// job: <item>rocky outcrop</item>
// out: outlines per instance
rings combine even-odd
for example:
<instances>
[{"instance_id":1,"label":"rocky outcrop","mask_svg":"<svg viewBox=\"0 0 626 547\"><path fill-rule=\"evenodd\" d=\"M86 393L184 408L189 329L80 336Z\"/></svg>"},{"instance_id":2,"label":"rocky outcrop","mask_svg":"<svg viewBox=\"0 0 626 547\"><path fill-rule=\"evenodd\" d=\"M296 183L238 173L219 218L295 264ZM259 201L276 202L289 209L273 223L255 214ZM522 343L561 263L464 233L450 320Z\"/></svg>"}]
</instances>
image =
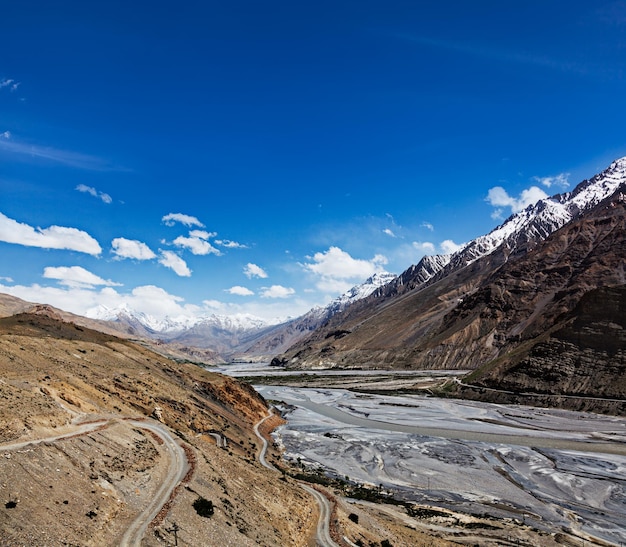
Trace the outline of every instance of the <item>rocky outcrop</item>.
<instances>
[{"instance_id":1,"label":"rocky outcrop","mask_svg":"<svg viewBox=\"0 0 626 547\"><path fill-rule=\"evenodd\" d=\"M586 293L572 312L568 314L553 328L532 340L523 351L510 353L471 374L464 383L475 387L460 387L457 392L467 397L503 402L541 403L574 409L626 414L626 284L615 287L603 287Z\"/></svg>"}]
</instances>

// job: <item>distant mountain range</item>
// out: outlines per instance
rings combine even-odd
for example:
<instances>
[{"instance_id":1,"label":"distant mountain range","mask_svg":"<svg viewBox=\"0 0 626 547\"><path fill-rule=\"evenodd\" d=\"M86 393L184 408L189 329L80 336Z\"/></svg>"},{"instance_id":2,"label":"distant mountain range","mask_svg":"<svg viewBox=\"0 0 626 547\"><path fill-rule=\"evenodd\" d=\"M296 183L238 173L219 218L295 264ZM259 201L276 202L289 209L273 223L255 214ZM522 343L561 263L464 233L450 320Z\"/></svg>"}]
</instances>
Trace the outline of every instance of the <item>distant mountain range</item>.
<instances>
[{"instance_id":1,"label":"distant mountain range","mask_svg":"<svg viewBox=\"0 0 626 547\"><path fill-rule=\"evenodd\" d=\"M352 303L367 296L380 287L396 278L394 274L384 272L375 274L362 283L330 302L327 306L314 308L302 316L282 323L276 322L268 322L248 314L224 315L213 314L195 317L186 316L170 317L160 320L147 314L132 309L126 305L111 309L101 306L91 312L90 317L95 320L109 322L118 330L135 337L157 340L164 344L198 355L197 348L215 352L210 361L222 361L235 359L256 360L269 360L273 356L287 349L308 333L313 331L335 314L340 312Z\"/></svg>"}]
</instances>

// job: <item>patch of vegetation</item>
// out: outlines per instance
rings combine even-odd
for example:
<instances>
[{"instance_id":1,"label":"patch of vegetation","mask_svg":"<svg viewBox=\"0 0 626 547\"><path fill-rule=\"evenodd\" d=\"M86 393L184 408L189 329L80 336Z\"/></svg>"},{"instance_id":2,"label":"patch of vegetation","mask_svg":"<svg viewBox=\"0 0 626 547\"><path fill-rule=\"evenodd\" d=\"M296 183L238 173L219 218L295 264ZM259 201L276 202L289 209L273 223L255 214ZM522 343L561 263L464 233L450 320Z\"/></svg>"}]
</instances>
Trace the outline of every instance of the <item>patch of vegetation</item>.
<instances>
[{"instance_id":1,"label":"patch of vegetation","mask_svg":"<svg viewBox=\"0 0 626 547\"><path fill-rule=\"evenodd\" d=\"M198 515L202 517L209 518L214 514L214 507L212 501L208 500L201 496L193 502L193 507Z\"/></svg>"},{"instance_id":2,"label":"patch of vegetation","mask_svg":"<svg viewBox=\"0 0 626 547\"><path fill-rule=\"evenodd\" d=\"M415 518L422 518L445 517L449 517L449 514L444 512L428 508L411 505L407 505L406 510L408 515Z\"/></svg>"},{"instance_id":3,"label":"patch of vegetation","mask_svg":"<svg viewBox=\"0 0 626 547\"><path fill-rule=\"evenodd\" d=\"M333 337L336 339L342 338L344 336L351 333L351 331L350 330L338 329L339 330L335 330L328 333L325 338L327 339Z\"/></svg>"}]
</instances>

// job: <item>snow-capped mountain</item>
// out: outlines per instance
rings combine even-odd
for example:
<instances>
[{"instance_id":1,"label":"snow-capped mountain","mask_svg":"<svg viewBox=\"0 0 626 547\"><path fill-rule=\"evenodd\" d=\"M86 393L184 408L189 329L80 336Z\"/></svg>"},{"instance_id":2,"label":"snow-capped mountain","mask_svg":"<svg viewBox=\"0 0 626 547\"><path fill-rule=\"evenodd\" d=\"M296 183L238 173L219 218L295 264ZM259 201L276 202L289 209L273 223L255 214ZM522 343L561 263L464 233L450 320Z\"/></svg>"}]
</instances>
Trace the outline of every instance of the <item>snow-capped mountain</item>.
<instances>
[{"instance_id":1,"label":"snow-capped mountain","mask_svg":"<svg viewBox=\"0 0 626 547\"><path fill-rule=\"evenodd\" d=\"M577 185L573 191L543 199L512 216L488 234L474 239L450 256L425 257L394 280L330 318L324 325L274 359L274 363L296 368L319 367L474 368L534 337L543 336L554 323L573 311L582 296L594 288L623 284L626 201L626 157L612 163L605 171Z\"/></svg>"},{"instance_id":2,"label":"snow-capped mountain","mask_svg":"<svg viewBox=\"0 0 626 547\"><path fill-rule=\"evenodd\" d=\"M326 306L319 308L322 311L318 315L326 318L345 309L349 305L354 302L365 298L381 287L396 279L396 275L388 272L379 272L370 277L364 282L353 287L343 294L332 301Z\"/></svg>"},{"instance_id":3,"label":"snow-capped mountain","mask_svg":"<svg viewBox=\"0 0 626 547\"><path fill-rule=\"evenodd\" d=\"M285 350L319 327L330 318L345 309L352 304L369 296L375 291L395 279L395 274L384 272L374 274L361 284L355 286L329 303L329 305L316 307L299 317L289 321L270 330L247 347L237 356L260 357L267 358Z\"/></svg>"},{"instance_id":4,"label":"snow-capped mountain","mask_svg":"<svg viewBox=\"0 0 626 547\"><path fill-rule=\"evenodd\" d=\"M142 328L154 333L168 333L181 331L191 327L198 322L202 318L189 316L167 317L159 319L149 314L132 309L127 304L123 304L118 307L111 308L101 305L88 311L86 315L88 318L114 322L125 323L132 326Z\"/></svg>"},{"instance_id":5,"label":"snow-capped mountain","mask_svg":"<svg viewBox=\"0 0 626 547\"><path fill-rule=\"evenodd\" d=\"M279 320L267 321L249 314L220 315L216 314L195 316L185 315L160 319L145 313L134 310L125 304L115 308L100 306L89 311L87 316L92 319L102 320L114 323L133 335L159 339L165 342L200 348L209 348L220 353L226 358L233 355L268 355L280 348L287 349L277 340L294 343L303 335L313 330L328 318L342 310L350 304L369 295L378 288L386 284L395 278L394 274L383 272L373 275L361 284L357 285L325 306L314 308L301 317L285 322Z\"/></svg>"},{"instance_id":6,"label":"snow-capped mountain","mask_svg":"<svg viewBox=\"0 0 626 547\"><path fill-rule=\"evenodd\" d=\"M489 233L464 244L461 249L450 255L424 256L418 264L411 266L397 278L386 286L380 288L373 296L391 296L409 291L442 278L459 269L497 250L502 250L506 258L527 252L554 232L615 192L620 185L626 182L626 156L613 162L606 170L590 179L580 182L573 191L544 198L529 206L522 211L512 215Z\"/></svg>"},{"instance_id":7,"label":"snow-capped mountain","mask_svg":"<svg viewBox=\"0 0 626 547\"><path fill-rule=\"evenodd\" d=\"M582 182L571 192L556 195L540 200L522 211L511 216L502 224L486 235L476 238L454 254L450 262L454 266L466 264L499 248L505 244L511 253L519 250L526 251L529 245L545 239L549 235L615 192L619 185L626 181L626 157L613 162L608 169L588 180Z\"/></svg>"},{"instance_id":8,"label":"snow-capped mountain","mask_svg":"<svg viewBox=\"0 0 626 547\"><path fill-rule=\"evenodd\" d=\"M205 328L212 328L220 330L236 332L241 331L259 330L278 323L278 321L267 321L250 314L234 314L229 316L216 314L195 316L189 315L182 315L174 317L167 316L163 319L159 319L149 314L131 309L128 305L124 304L116 308L108 308L102 305L87 312L89 318L113 322L124 323L130 326L144 330L151 334L167 338L174 337L192 329Z\"/></svg>"}]
</instances>

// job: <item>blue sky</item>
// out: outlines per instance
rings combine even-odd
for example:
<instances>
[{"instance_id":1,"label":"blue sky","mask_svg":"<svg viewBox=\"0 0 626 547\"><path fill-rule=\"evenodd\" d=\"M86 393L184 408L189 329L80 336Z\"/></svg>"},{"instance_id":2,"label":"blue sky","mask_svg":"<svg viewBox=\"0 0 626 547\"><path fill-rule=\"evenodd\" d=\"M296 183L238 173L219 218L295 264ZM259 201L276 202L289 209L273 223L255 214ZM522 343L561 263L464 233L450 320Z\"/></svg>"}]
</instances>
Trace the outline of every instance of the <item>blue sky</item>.
<instances>
[{"instance_id":1,"label":"blue sky","mask_svg":"<svg viewBox=\"0 0 626 547\"><path fill-rule=\"evenodd\" d=\"M377 271L401 272L426 254L445 253L495 227L510 214L542 196L565 191L626 154L626 1L397 2L393 1L235 2L51 2L22 0L2 6L4 52L0 58L0 291L83 314L99 305L114 307L124 303L154 315L250 313L265 318L295 316L326 302Z\"/></svg>"}]
</instances>

